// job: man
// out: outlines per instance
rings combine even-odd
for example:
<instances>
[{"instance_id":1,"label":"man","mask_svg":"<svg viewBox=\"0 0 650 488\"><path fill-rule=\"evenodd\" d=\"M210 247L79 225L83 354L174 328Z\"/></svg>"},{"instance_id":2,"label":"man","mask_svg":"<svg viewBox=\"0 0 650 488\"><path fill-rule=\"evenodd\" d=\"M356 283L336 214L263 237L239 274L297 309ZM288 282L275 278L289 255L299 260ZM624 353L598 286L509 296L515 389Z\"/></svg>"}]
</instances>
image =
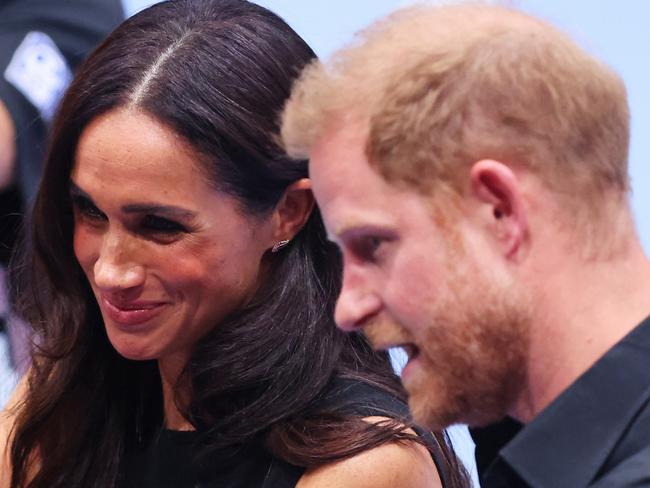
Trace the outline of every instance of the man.
<instances>
[{"instance_id":1,"label":"man","mask_svg":"<svg viewBox=\"0 0 650 488\"><path fill-rule=\"evenodd\" d=\"M628 202L629 183L627 172L629 113L622 80L551 26L518 12L495 6L454 5L408 8L369 28L353 46L336 54L329 65L312 65L302 76L284 113L282 136L290 155L310 158L313 189L332 240L340 246L344 262L343 286L335 312L341 329L363 331L376 349L403 348L411 359L402 374L414 419L438 430L458 421L481 427L508 414L527 425L502 451L484 479L484 486L609 487L650 485L650 319L650 265L637 238Z\"/></svg>"}]
</instances>

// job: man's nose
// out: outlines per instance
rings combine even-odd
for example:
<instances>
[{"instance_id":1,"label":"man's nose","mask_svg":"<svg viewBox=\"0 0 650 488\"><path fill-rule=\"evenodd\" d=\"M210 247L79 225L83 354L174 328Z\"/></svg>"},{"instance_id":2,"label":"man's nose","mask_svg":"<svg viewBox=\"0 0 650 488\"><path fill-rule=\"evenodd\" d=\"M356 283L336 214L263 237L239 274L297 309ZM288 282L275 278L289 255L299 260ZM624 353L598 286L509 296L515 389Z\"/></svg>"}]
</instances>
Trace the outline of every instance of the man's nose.
<instances>
[{"instance_id":1,"label":"man's nose","mask_svg":"<svg viewBox=\"0 0 650 488\"><path fill-rule=\"evenodd\" d=\"M127 240L115 235L110 234L105 236L97 261L95 262L93 272L95 285L104 292L117 292L141 286L145 280L145 270L141 263L138 263L134 256L133 243L126 242Z\"/></svg>"},{"instance_id":2,"label":"man's nose","mask_svg":"<svg viewBox=\"0 0 650 488\"><path fill-rule=\"evenodd\" d=\"M368 281L359 273L353 270L344 270L342 289L337 301L335 311L335 320L339 328L348 332L352 331L363 326L366 321L378 313L381 307L381 300L377 293L373 290Z\"/></svg>"}]
</instances>

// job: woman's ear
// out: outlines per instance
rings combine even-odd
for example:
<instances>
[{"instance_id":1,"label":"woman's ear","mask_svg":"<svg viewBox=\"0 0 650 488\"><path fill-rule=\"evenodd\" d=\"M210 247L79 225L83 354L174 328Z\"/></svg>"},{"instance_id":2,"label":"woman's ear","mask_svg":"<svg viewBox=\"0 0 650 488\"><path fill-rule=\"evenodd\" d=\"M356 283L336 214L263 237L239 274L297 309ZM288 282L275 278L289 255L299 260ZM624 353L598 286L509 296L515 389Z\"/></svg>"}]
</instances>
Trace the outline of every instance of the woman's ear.
<instances>
[{"instance_id":1,"label":"woman's ear","mask_svg":"<svg viewBox=\"0 0 650 488\"><path fill-rule=\"evenodd\" d=\"M274 227L273 237L274 237L276 244L281 242L290 241L300 231L307 221L314 207L314 198L311 189L311 181L307 178L303 178L291 184L286 190L276 205L273 215Z\"/></svg>"},{"instance_id":2,"label":"woman's ear","mask_svg":"<svg viewBox=\"0 0 650 488\"><path fill-rule=\"evenodd\" d=\"M507 165L498 161L490 160L480 160L473 165L470 171L472 194L482 208L482 219L486 220L484 227L497 242L506 257L512 258L519 252L525 240L528 230L528 224L521 184L513 170Z\"/></svg>"}]
</instances>

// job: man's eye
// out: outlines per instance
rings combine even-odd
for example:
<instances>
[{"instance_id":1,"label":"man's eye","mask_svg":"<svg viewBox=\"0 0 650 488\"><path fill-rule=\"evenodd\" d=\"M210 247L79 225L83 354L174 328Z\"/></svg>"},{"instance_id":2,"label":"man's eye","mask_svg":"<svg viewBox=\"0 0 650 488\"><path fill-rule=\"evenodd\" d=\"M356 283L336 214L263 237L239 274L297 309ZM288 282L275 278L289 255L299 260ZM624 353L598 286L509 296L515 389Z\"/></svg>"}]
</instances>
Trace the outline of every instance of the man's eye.
<instances>
[{"instance_id":1,"label":"man's eye","mask_svg":"<svg viewBox=\"0 0 650 488\"><path fill-rule=\"evenodd\" d=\"M374 236L364 236L355 240L352 247L354 254L359 258L366 261L376 261L378 252L384 240L380 237Z\"/></svg>"},{"instance_id":2,"label":"man's eye","mask_svg":"<svg viewBox=\"0 0 650 488\"><path fill-rule=\"evenodd\" d=\"M87 198L79 195L72 196L73 207L85 218L92 220L105 220L106 216L94 205L94 203Z\"/></svg>"},{"instance_id":3,"label":"man's eye","mask_svg":"<svg viewBox=\"0 0 650 488\"><path fill-rule=\"evenodd\" d=\"M174 234L187 232L185 227L177 222L162 217L151 215L146 215L141 222L142 227L147 231L151 231L164 234Z\"/></svg>"}]
</instances>

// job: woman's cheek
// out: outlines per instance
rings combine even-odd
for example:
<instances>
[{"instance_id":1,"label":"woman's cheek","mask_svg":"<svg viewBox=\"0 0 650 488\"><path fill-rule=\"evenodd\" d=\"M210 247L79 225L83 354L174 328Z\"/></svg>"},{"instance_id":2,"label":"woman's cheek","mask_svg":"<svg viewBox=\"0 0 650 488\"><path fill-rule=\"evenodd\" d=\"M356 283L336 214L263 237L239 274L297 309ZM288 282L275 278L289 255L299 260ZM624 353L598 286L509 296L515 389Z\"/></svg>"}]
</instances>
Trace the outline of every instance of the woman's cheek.
<instances>
[{"instance_id":1,"label":"woman's cheek","mask_svg":"<svg viewBox=\"0 0 650 488\"><path fill-rule=\"evenodd\" d=\"M75 224L73 236L73 247L76 258L87 275L89 273L93 263L96 259L100 243L98 237L94 235L86 229L84 225Z\"/></svg>"}]
</instances>

